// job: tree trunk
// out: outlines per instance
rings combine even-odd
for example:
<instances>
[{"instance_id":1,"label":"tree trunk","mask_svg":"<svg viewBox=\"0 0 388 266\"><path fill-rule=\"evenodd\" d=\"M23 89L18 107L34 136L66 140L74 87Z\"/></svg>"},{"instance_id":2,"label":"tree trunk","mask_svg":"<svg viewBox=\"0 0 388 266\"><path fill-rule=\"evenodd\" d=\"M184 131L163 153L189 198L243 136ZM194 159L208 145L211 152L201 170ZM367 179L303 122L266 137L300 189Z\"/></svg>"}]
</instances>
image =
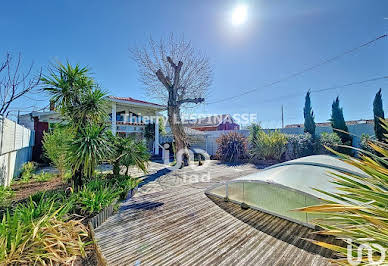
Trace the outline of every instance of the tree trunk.
<instances>
[{"instance_id":1,"label":"tree trunk","mask_svg":"<svg viewBox=\"0 0 388 266\"><path fill-rule=\"evenodd\" d=\"M82 169L78 169L75 173L73 177L73 181L74 191L78 192L79 190L82 186Z\"/></svg>"},{"instance_id":2,"label":"tree trunk","mask_svg":"<svg viewBox=\"0 0 388 266\"><path fill-rule=\"evenodd\" d=\"M113 165L113 177L115 178L119 176L120 174L120 160L118 160L114 162Z\"/></svg>"},{"instance_id":3,"label":"tree trunk","mask_svg":"<svg viewBox=\"0 0 388 266\"><path fill-rule=\"evenodd\" d=\"M168 107L168 119L174 138L175 144L176 154L180 151L185 151L183 154L183 166L187 166L188 162L189 156L187 152L188 144L186 135L184 131L184 127L183 127L180 114L180 110L179 106L175 105L173 105Z\"/></svg>"}]
</instances>

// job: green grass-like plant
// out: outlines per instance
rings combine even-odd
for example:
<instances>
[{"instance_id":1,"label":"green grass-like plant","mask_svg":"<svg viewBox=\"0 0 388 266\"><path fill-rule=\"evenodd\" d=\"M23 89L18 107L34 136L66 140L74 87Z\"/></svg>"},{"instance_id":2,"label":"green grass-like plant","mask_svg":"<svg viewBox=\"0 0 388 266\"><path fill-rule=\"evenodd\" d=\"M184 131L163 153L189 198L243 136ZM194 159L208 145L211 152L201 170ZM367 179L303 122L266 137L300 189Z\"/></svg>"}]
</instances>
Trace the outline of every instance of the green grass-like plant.
<instances>
[{"instance_id":1,"label":"green grass-like plant","mask_svg":"<svg viewBox=\"0 0 388 266\"><path fill-rule=\"evenodd\" d=\"M51 180L55 178L56 175L54 174L42 171L38 174L34 174L32 179L33 179L39 182L46 182Z\"/></svg>"},{"instance_id":2,"label":"green grass-like plant","mask_svg":"<svg viewBox=\"0 0 388 266\"><path fill-rule=\"evenodd\" d=\"M359 150L359 158L354 158L348 155L343 154L330 150L345 162L359 169L364 173L366 177L361 177L357 175L347 173L335 174L331 174L333 178L332 182L338 186L338 193L330 193L317 189L317 191L337 199L318 206L312 206L300 209L300 211L315 213L325 213L331 216L327 218L321 219L315 221L318 226L323 229L319 233L325 235L331 235L341 239L351 239L355 248L362 244L369 244L374 252L373 254L375 262L381 256L380 251L372 244L377 244L385 248L388 248L388 144L385 142L374 142L369 142L369 147L375 151L375 153L364 150ZM334 262L338 264L349 264L346 258L347 250L345 247L318 241L312 241L317 245L337 251L342 258ZM361 265L368 265L368 260L367 255L364 251ZM388 256L386 256L383 265L388 264ZM388 128L387 124L384 120L384 129Z\"/></svg>"},{"instance_id":3,"label":"green grass-like plant","mask_svg":"<svg viewBox=\"0 0 388 266\"><path fill-rule=\"evenodd\" d=\"M14 193L10 187L0 186L0 206L4 206L7 205L7 204L14 194Z\"/></svg>"},{"instance_id":4,"label":"green grass-like plant","mask_svg":"<svg viewBox=\"0 0 388 266\"><path fill-rule=\"evenodd\" d=\"M78 192L72 195L76 207L82 215L88 216L92 216L102 211L106 207L113 203L119 196L121 191L117 190L112 186L107 185L107 181L103 180L96 179L91 181L87 184L82 187Z\"/></svg>"},{"instance_id":5,"label":"green grass-like plant","mask_svg":"<svg viewBox=\"0 0 388 266\"><path fill-rule=\"evenodd\" d=\"M34 162L30 161L23 164L21 169L20 176L20 181L23 182L29 182L33 177L33 175L36 169L36 165Z\"/></svg>"},{"instance_id":6,"label":"green grass-like plant","mask_svg":"<svg viewBox=\"0 0 388 266\"><path fill-rule=\"evenodd\" d=\"M259 125L254 124L250 126L249 149L252 160L280 160L282 156L286 150L287 138L285 134L283 134L278 131L271 131L267 133L263 131Z\"/></svg>"}]
</instances>

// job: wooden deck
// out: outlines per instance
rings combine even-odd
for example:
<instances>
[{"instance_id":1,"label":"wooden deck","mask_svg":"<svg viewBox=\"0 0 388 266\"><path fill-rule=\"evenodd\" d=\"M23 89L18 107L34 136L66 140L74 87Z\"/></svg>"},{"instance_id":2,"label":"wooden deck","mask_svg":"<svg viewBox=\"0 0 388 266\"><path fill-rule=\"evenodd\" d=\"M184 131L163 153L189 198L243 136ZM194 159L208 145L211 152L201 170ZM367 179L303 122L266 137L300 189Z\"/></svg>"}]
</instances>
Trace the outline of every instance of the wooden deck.
<instances>
[{"instance_id":1,"label":"wooden deck","mask_svg":"<svg viewBox=\"0 0 388 266\"><path fill-rule=\"evenodd\" d=\"M311 229L255 210L243 210L237 205L233 203L226 203L215 198L209 198L203 193L206 188L218 182L257 171L254 167L228 167L215 165L211 171L212 178L206 182L195 182L187 184L171 185L155 192L142 193L121 205L119 213L111 217L102 225L95 232L98 243L109 265L261 265L324 265L329 264L330 251L320 248L300 238L310 236ZM187 172L179 170L162 176L167 180L173 180L175 175L184 176Z\"/></svg>"}]
</instances>

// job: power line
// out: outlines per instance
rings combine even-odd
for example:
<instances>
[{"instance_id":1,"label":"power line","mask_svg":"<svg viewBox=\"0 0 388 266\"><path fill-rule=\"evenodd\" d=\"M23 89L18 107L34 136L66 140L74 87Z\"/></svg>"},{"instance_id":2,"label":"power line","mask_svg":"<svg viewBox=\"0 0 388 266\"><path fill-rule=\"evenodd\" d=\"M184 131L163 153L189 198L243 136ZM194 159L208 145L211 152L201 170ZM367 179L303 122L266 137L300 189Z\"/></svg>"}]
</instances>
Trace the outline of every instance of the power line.
<instances>
[{"instance_id":1,"label":"power line","mask_svg":"<svg viewBox=\"0 0 388 266\"><path fill-rule=\"evenodd\" d=\"M340 54L322 61L309 67L278 80L268 84L261 87L262 88L270 87L277 84L288 80L297 76L299 76L305 73L321 66L325 64L330 63L344 56L352 53L364 47L366 47L375 42L379 40L387 37L387 34L382 34L384 35L379 36L372 40L362 44L354 48L346 50ZM222 99L212 102L206 104L208 105L215 104L223 102L237 98L254 92L260 89L261 88L255 88L250 90L249 90L240 94Z\"/></svg>"},{"instance_id":2,"label":"power line","mask_svg":"<svg viewBox=\"0 0 388 266\"><path fill-rule=\"evenodd\" d=\"M388 81L388 75L386 76L384 76L373 78L360 81L357 81L340 85L334 86L329 87L320 89L312 89L311 91L312 93L316 93L343 88L352 86L366 83L380 80L387 79ZM264 100L263 101L259 101L256 103L263 103L272 102L277 100L288 99L294 97L298 97L303 95L306 93L293 93L295 94L290 94L273 98Z\"/></svg>"}]
</instances>

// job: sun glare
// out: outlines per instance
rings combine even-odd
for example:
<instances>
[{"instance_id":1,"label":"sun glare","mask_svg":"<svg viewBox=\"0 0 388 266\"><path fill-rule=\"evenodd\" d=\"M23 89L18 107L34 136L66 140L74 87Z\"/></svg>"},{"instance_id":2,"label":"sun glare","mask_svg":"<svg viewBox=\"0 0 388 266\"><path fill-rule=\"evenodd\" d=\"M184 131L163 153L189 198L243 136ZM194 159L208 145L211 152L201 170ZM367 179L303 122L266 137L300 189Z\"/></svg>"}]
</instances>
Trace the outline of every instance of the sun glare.
<instances>
[{"instance_id":1,"label":"sun glare","mask_svg":"<svg viewBox=\"0 0 388 266\"><path fill-rule=\"evenodd\" d=\"M240 25L245 23L247 19L248 7L245 5L239 5L235 7L232 13L231 21L233 25Z\"/></svg>"}]
</instances>

